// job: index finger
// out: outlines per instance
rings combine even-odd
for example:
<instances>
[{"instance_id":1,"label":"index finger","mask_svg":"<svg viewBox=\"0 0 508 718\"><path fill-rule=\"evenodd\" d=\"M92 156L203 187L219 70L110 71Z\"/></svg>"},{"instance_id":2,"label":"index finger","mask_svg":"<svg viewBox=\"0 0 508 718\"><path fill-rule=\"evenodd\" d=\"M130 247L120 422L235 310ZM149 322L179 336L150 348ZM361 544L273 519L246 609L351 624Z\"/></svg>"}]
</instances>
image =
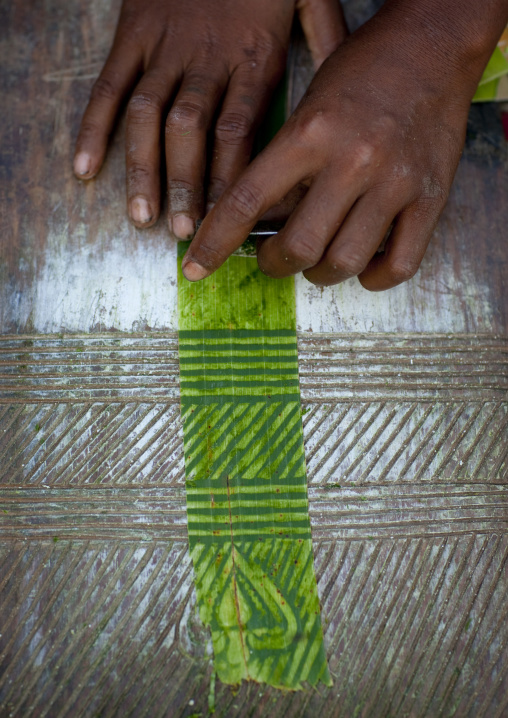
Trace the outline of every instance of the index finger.
<instances>
[{"instance_id":1,"label":"index finger","mask_svg":"<svg viewBox=\"0 0 508 718\"><path fill-rule=\"evenodd\" d=\"M203 221L182 262L182 272L189 281L197 281L205 278L218 269L225 261L245 240L256 223L265 212L280 201L294 186L308 174L308 161L299 149L290 143L288 134L282 131L274 139L222 196Z\"/></svg>"},{"instance_id":2,"label":"index finger","mask_svg":"<svg viewBox=\"0 0 508 718\"><path fill-rule=\"evenodd\" d=\"M133 50L119 33L116 38L109 56L101 72L92 89L90 100L83 116L75 148L74 165L74 171L79 179L90 179L97 174L103 163L105 156L109 137L111 133L122 102L132 86L141 67L142 58L137 49Z\"/></svg>"}]
</instances>

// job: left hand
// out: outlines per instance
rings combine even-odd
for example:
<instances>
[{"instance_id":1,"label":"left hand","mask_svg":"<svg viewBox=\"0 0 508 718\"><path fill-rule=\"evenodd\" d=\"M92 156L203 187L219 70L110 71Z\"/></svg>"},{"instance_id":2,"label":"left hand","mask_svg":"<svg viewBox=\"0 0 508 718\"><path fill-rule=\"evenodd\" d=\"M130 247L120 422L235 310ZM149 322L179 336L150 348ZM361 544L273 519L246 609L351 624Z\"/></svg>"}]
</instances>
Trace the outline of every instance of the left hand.
<instances>
[{"instance_id":1,"label":"left hand","mask_svg":"<svg viewBox=\"0 0 508 718\"><path fill-rule=\"evenodd\" d=\"M338 0L123 0L117 31L111 52L92 92L77 138L74 171L80 179L89 180L98 173L104 160L109 137L122 104L128 97L126 139L127 208L131 219L138 228L151 226L158 218L161 206L161 144L165 144L169 226L175 236L184 239L193 235L196 221L203 217L206 206L215 203L223 191L249 163L255 131L265 112L272 92L283 74L293 18L297 10L316 65L320 64L344 38L347 33ZM205 176L210 180L205 188Z\"/></svg>"}]
</instances>

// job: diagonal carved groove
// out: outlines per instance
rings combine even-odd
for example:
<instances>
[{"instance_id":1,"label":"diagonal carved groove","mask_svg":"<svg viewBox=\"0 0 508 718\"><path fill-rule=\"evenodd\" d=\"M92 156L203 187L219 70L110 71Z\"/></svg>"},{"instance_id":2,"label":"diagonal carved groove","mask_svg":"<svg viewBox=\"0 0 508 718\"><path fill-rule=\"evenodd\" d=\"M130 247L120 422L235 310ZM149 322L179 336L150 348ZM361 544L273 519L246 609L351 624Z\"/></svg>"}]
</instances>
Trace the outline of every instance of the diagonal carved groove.
<instances>
[{"instance_id":1,"label":"diagonal carved groove","mask_svg":"<svg viewBox=\"0 0 508 718\"><path fill-rule=\"evenodd\" d=\"M122 475L122 461L128 457L131 465L136 465L142 455L146 453L153 445L156 445L162 435L165 434L166 442L170 440L174 434L178 432L177 412L175 408L170 405L163 405L158 412L143 428L142 432L137 432L131 444L124 447L117 457L115 466L110 466L108 470L114 476L116 466L120 465L116 474L116 478L115 482L117 484ZM144 437L150 437L137 451L130 453L136 444L139 444ZM173 422L177 425L168 436L168 428ZM149 460L148 458L145 463L135 470L141 474L144 467ZM158 423L162 424L160 429L152 434L151 431ZM169 412L169 421L161 421L163 417L167 416ZM98 484L103 479L103 475L98 478Z\"/></svg>"},{"instance_id":2,"label":"diagonal carved groove","mask_svg":"<svg viewBox=\"0 0 508 718\"><path fill-rule=\"evenodd\" d=\"M445 442L448 434L443 431L441 436L432 448L432 453L429 453L427 457L422 464L416 473L413 480L417 481L423 478L427 470L433 459L433 457L439 450ZM459 418L463 412L463 407L459 406L449 421L447 428L447 432L453 432L455 426Z\"/></svg>"},{"instance_id":3,"label":"diagonal carved groove","mask_svg":"<svg viewBox=\"0 0 508 718\"><path fill-rule=\"evenodd\" d=\"M48 408L48 418L46 423L40 426L44 435L53 438L49 450L47 446L47 439L37 441L37 438L33 439L29 427L26 427L26 431L32 440L33 445L32 450L23 457L25 466L30 467L33 461L34 467L27 472L32 480L37 476L37 472L47 469L44 457L53 452L64 438L70 434L76 423L71 420L67 423L67 418L71 415L76 413L75 407L69 404L62 407L58 407L61 411L55 411L55 407L51 404ZM77 411L76 421L79 421L88 412L88 405ZM54 435L61 426L63 425L62 433L56 439ZM55 417L50 422L51 414ZM39 457L39 464L34 460Z\"/></svg>"},{"instance_id":4,"label":"diagonal carved groove","mask_svg":"<svg viewBox=\"0 0 508 718\"><path fill-rule=\"evenodd\" d=\"M435 633L436 639L431 641L434 645L431 651L429 646L425 655L421 657L425 662L420 667L418 682L412 692L413 700L418 697L424 704L426 696L433 693L435 683L440 680L442 675L441 665L439 671L429 670L437 666L436 655L450 655L447 653L443 654L444 648L443 644L448 638L452 624L456 617L452 611L443 627ZM434 623L435 630L440 626L440 617L444 614L447 603L451 601L457 589L459 593L455 601L455 606L462 606L463 598L477 569L482 566L482 560L488 545L489 537L484 537L472 566L468 572L465 567L471 562L471 553L464 552L460 565L460 569L456 572L447 593L447 597L442 599L438 617ZM436 674L433 684L429 679L432 672ZM426 675L425 688L423 684L423 675ZM474 546L474 536L471 542ZM462 588L458 587L462 581Z\"/></svg>"},{"instance_id":5,"label":"diagonal carved groove","mask_svg":"<svg viewBox=\"0 0 508 718\"><path fill-rule=\"evenodd\" d=\"M236 713L234 706L259 704L258 716L271 712L296 716L350 714L361 704L361 715L385 716L434 712L503 717L508 643L506 592L506 542L494 543L508 531L506 484L506 434L508 423L506 391L472 389L483 369L489 375L482 386L504 386L508 352L492 345L471 354L465 339L444 342L421 355L400 347L394 351L366 340L360 351L349 352L347 339L322 352L324 336L299 339L303 402L302 421L312 484L309 493L317 576L334 689L262 698L247 685L235 697L216 684L217 711ZM136 357L123 337L115 349L104 336L102 345L78 353L69 347L57 354L50 338L31 356L47 364L25 377L15 398L6 390L0 396L0 451L4 485L0 510L0 599L9 618L2 627L1 710L23 715L32 704L39 715L66 715L83 709L92 715L165 717L171 700L182 706L194 699L194 710L205 712L210 668L204 648L207 638L202 631L196 645L188 643L196 616L186 539L181 415L174 396L133 388L132 371L141 372L147 387L172 366L163 348L175 340L136 339ZM55 387L74 357L83 358L92 366L112 364L93 390L85 363L73 376L76 396L70 403L56 387L42 394L42 375ZM14 353L3 352L4 386L11 386L21 364ZM137 566L147 549L156 551L128 589L125 582L129 566ZM123 685L108 681L110 660L122 671ZM126 550L143 551L122 564ZM83 606L92 606L97 618L89 619ZM18 617L34 615L28 626ZM103 440L104 459L96 449ZM408 394L400 393L407 378ZM462 375L468 388L458 386Z\"/></svg>"},{"instance_id":6,"label":"diagonal carved groove","mask_svg":"<svg viewBox=\"0 0 508 718\"><path fill-rule=\"evenodd\" d=\"M141 405L140 407L135 406L133 411L124 416L106 433L101 435L97 443L96 450L99 456L91 466L83 465L83 472L76 483L83 484L89 483L94 476L93 483L99 484L112 471L111 461L117 460L116 451L120 446L120 451L125 455L129 450L129 445L121 447L121 444L125 442L125 434L130 435L131 425L136 427L141 424L151 411L153 407ZM95 473L99 471L101 466L106 463L101 451L103 445L107 446L107 465L100 475L94 477Z\"/></svg>"},{"instance_id":7,"label":"diagonal carved groove","mask_svg":"<svg viewBox=\"0 0 508 718\"><path fill-rule=\"evenodd\" d=\"M64 439L68 438L72 431L76 428L87 413L91 413L90 419L73 434L71 441L75 444L80 437L97 418L93 415L94 405L86 404L76 415L64 429L53 444L50 447L47 453L51 456L60 445ZM58 467L63 471L70 464L70 460L62 467L58 466L69 449L66 444L44 467L44 473L39 480L32 481L35 484L42 484L45 477L54 469Z\"/></svg>"},{"instance_id":8,"label":"diagonal carved groove","mask_svg":"<svg viewBox=\"0 0 508 718\"><path fill-rule=\"evenodd\" d=\"M438 713L441 715L455 686L467 660L474 641L479 633L481 627L487 610L501 579L501 574L508 558L508 545L502 554L500 562L500 569L495 572L485 596L482 600L479 613L474 626L465 645L462 649L460 658L457 657L457 665L455 671L452 673L447 686L440 694L441 707ZM460 632L464 630L465 624L468 618L467 612L465 611L456 633L452 651L454 653L459 640ZM471 611L473 603L477 601L483 584L480 584L479 588L474 594L471 603L468 608ZM490 556L486 574L497 555L494 550Z\"/></svg>"}]
</instances>

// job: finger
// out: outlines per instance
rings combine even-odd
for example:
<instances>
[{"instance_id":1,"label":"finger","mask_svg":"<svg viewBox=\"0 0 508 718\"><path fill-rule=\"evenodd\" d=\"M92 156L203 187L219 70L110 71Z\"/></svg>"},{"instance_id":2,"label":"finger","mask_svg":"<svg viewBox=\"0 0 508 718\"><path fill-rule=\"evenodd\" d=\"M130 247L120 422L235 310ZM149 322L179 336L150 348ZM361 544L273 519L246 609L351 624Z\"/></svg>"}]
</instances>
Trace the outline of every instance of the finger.
<instances>
[{"instance_id":1,"label":"finger","mask_svg":"<svg viewBox=\"0 0 508 718\"><path fill-rule=\"evenodd\" d=\"M89 179L96 175L103 163L105 156L109 137L112 131L121 105L133 85L142 65L142 57L140 52L134 50L116 37L113 47L104 67L93 87L88 105L83 116L76 144L74 160L74 172L79 179Z\"/></svg>"},{"instance_id":2,"label":"finger","mask_svg":"<svg viewBox=\"0 0 508 718\"><path fill-rule=\"evenodd\" d=\"M425 202L420 201L408 206L399 216L387 242L384 252L376 255L369 263L359 277L362 286L372 291L382 291L396 286L412 278L417 272L443 207L443 203Z\"/></svg>"},{"instance_id":3,"label":"finger","mask_svg":"<svg viewBox=\"0 0 508 718\"><path fill-rule=\"evenodd\" d=\"M362 181L352 177L347 181L331 179L327 172L322 172L311 186L308 192L291 216L283 229L276 235L265 240L258 251L258 262L261 270L266 274L273 277L289 276L314 266L319 263L328 246L359 194Z\"/></svg>"},{"instance_id":4,"label":"finger","mask_svg":"<svg viewBox=\"0 0 508 718\"><path fill-rule=\"evenodd\" d=\"M324 61L345 39L349 35L340 0L298 0L296 6L304 34L314 62L316 71Z\"/></svg>"},{"instance_id":5,"label":"finger","mask_svg":"<svg viewBox=\"0 0 508 718\"><path fill-rule=\"evenodd\" d=\"M337 284L362 272L368 264L385 237L395 216L400 208L400 200L391 199L371 191L363 195L354 205L319 263L303 273L307 280L315 284L327 286Z\"/></svg>"},{"instance_id":6,"label":"finger","mask_svg":"<svg viewBox=\"0 0 508 718\"><path fill-rule=\"evenodd\" d=\"M165 137L168 196L169 201L168 216L170 230L179 239L186 239L194 234L196 221L204 216L204 183L206 167L206 156L207 134L211 126L216 109L226 86L228 78L226 68L214 68L215 75L197 66L189 70L184 77L183 82L166 121L166 133Z\"/></svg>"},{"instance_id":7,"label":"finger","mask_svg":"<svg viewBox=\"0 0 508 718\"><path fill-rule=\"evenodd\" d=\"M286 222L308 191L308 186L302 183L300 183L289 191L289 192L279 203L272 207L261 217L261 221L280 223L281 222Z\"/></svg>"},{"instance_id":8,"label":"finger","mask_svg":"<svg viewBox=\"0 0 508 718\"><path fill-rule=\"evenodd\" d=\"M283 71L284 63L280 62L280 68L274 68L268 57L265 63L244 63L236 69L230 80L221 111L215 126L215 135L207 201L208 211L215 204L224 191L241 173L250 161L255 133L268 106L270 99Z\"/></svg>"},{"instance_id":9,"label":"finger","mask_svg":"<svg viewBox=\"0 0 508 718\"><path fill-rule=\"evenodd\" d=\"M241 245L259 218L271 207L276 204L301 180L308 175L312 168L312 155L301 151L291 140L291 134L283 129L272 142L257 157L234 184L228 189L204 220L182 262L182 270L187 279L194 281L202 279L217 270L231 253Z\"/></svg>"},{"instance_id":10,"label":"finger","mask_svg":"<svg viewBox=\"0 0 508 718\"><path fill-rule=\"evenodd\" d=\"M126 150L127 202L129 216L137 226L148 227L156 221L160 212L160 183L161 129L164 113L173 90L176 79L160 68L152 68L145 74L137 86L129 102L127 111Z\"/></svg>"}]
</instances>

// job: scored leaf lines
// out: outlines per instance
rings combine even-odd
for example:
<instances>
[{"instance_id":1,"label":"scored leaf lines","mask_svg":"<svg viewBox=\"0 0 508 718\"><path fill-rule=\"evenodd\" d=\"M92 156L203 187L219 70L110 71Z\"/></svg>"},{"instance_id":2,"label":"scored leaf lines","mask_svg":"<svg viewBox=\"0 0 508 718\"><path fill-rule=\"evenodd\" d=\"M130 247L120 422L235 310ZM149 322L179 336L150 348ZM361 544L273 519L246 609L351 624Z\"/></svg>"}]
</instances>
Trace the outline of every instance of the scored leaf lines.
<instances>
[{"instance_id":1,"label":"scored leaf lines","mask_svg":"<svg viewBox=\"0 0 508 718\"><path fill-rule=\"evenodd\" d=\"M243 659L245 667L246 678L250 680L246 651L244 629L244 625L242 620L238 595L238 591L236 571L235 551L235 547L231 507L231 500L229 476L226 476L228 506L230 530L231 553L232 559L232 580L233 586L235 607L237 616L238 627Z\"/></svg>"},{"instance_id":2,"label":"scored leaf lines","mask_svg":"<svg viewBox=\"0 0 508 718\"><path fill-rule=\"evenodd\" d=\"M205 405L207 410L203 412L203 405L195 405L190 411L183 408L185 457L187 477L207 476L241 475L254 478L275 475L281 478L289 471L303 470L301 450L302 434L299 401L274 402L268 406L263 402L245 404L239 399L238 403L214 404Z\"/></svg>"},{"instance_id":3,"label":"scored leaf lines","mask_svg":"<svg viewBox=\"0 0 508 718\"><path fill-rule=\"evenodd\" d=\"M232 257L214 275L197 286L186 283L179 271L179 332L180 380L186 478L188 528L201 616L211 630L218 676L225 683L237 683L246 678L290 689L302 688L302 681L330 683L324 650L317 593L312 561L299 383L293 278L274 282L260 273L254 258Z\"/></svg>"}]
</instances>

